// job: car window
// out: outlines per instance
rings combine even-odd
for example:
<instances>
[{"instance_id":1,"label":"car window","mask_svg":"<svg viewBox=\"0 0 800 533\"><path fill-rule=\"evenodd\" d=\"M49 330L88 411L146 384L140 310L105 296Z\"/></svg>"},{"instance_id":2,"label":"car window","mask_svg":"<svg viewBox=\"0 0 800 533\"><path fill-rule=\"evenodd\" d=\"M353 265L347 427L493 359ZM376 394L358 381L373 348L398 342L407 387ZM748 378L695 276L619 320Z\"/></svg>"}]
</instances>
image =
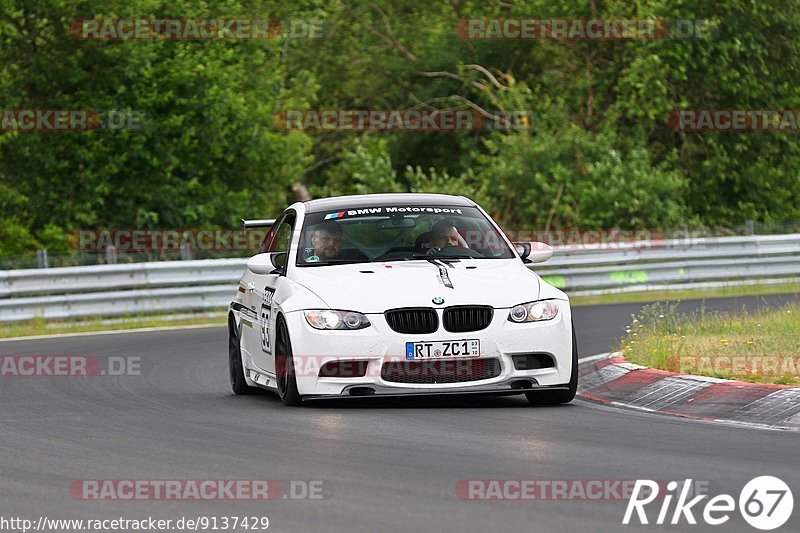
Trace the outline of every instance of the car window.
<instances>
[{"instance_id":1,"label":"car window","mask_svg":"<svg viewBox=\"0 0 800 533\"><path fill-rule=\"evenodd\" d=\"M267 251L270 252L288 252L290 247L293 232L294 220L294 216L287 216L279 225L273 239L269 244Z\"/></svg>"},{"instance_id":2,"label":"car window","mask_svg":"<svg viewBox=\"0 0 800 533\"><path fill-rule=\"evenodd\" d=\"M494 259L515 257L503 237L481 211L475 207L399 206L388 205L383 207L354 208L332 212L308 213L304 219L297 261L297 266L318 266L348 262L359 263L378 261L420 260L420 254L429 254L433 257L454 257L464 259Z\"/></svg>"},{"instance_id":3,"label":"car window","mask_svg":"<svg viewBox=\"0 0 800 533\"><path fill-rule=\"evenodd\" d=\"M272 225L266 234L257 251L257 253L263 253L272 251L288 251L288 244L280 245L280 238L276 235L282 230L283 226L288 224L292 229L296 218L294 211L287 211L277 218L275 224ZM291 230L289 230L289 241L291 238ZM285 246L284 250L277 249ZM283 233L287 230L283 229Z\"/></svg>"}]
</instances>

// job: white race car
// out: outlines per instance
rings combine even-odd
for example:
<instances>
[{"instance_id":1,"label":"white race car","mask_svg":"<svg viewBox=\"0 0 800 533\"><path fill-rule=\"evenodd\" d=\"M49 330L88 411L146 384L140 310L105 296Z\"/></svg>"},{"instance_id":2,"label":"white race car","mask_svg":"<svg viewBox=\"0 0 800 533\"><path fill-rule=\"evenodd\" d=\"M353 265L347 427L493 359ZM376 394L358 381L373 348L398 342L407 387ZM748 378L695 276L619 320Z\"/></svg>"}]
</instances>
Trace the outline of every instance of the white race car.
<instances>
[{"instance_id":1,"label":"white race car","mask_svg":"<svg viewBox=\"0 0 800 533\"><path fill-rule=\"evenodd\" d=\"M233 392L248 395L260 387L275 391L286 405L298 405L305 400L351 397L462 394L525 394L532 404L569 403L575 396L577 384L577 350L568 297L529 269L527 264L547 261L553 250L544 243L511 243L496 224L478 205L464 197L429 194L377 194L312 200L291 205L274 221L245 222L246 227L271 225L258 254L251 257L229 309L229 368Z\"/></svg>"}]
</instances>

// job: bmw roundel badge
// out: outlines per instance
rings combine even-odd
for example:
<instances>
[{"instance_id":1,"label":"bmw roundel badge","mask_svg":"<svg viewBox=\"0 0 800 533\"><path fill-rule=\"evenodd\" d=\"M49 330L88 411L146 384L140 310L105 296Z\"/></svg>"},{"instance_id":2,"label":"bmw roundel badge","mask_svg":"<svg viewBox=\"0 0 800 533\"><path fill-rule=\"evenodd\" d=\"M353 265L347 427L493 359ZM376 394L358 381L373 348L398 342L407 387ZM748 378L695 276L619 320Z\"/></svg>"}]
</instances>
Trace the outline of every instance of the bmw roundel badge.
<instances>
[{"instance_id":1,"label":"bmw roundel badge","mask_svg":"<svg viewBox=\"0 0 800 533\"><path fill-rule=\"evenodd\" d=\"M436 297L432 299L432 301L433 303L439 305L444 303L444 299L440 297Z\"/></svg>"}]
</instances>

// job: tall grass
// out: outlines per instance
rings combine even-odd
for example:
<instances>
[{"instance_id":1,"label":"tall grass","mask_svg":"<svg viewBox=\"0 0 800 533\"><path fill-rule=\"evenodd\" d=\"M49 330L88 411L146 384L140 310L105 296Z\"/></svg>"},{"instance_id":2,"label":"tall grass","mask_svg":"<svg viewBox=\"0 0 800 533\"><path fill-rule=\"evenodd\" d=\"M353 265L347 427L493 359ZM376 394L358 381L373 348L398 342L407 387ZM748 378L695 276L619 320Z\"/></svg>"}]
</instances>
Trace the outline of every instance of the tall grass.
<instances>
[{"instance_id":1,"label":"tall grass","mask_svg":"<svg viewBox=\"0 0 800 533\"><path fill-rule=\"evenodd\" d=\"M660 303L644 307L639 316L633 316L621 346L625 351L628 360L647 366L676 372L698 374L721 378L779 384L800 385L800 304L795 303L777 308L764 307L749 311L742 308L738 313L708 313L704 308L689 314L679 312L675 303Z\"/></svg>"}]
</instances>

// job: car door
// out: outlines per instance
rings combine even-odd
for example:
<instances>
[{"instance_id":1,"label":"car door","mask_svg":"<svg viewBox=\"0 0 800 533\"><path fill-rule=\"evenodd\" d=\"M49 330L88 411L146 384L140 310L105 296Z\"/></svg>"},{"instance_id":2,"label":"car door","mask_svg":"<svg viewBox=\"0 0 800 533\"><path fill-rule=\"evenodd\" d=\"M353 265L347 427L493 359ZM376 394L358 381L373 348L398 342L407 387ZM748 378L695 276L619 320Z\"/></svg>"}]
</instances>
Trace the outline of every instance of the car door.
<instances>
[{"instance_id":1,"label":"car door","mask_svg":"<svg viewBox=\"0 0 800 533\"><path fill-rule=\"evenodd\" d=\"M250 328L243 328L242 339L244 349L249 353L251 359L258 368L269 373L274 373L275 369L274 358L274 336L275 318L274 314L275 306L274 296L281 283L286 281L284 276L285 266L284 271L261 275L248 272L245 282L247 287L245 298L245 305L257 314L257 319ZM259 252L289 252L296 216L293 212L287 212L277 220L266 237Z\"/></svg>"}]
</instances>

